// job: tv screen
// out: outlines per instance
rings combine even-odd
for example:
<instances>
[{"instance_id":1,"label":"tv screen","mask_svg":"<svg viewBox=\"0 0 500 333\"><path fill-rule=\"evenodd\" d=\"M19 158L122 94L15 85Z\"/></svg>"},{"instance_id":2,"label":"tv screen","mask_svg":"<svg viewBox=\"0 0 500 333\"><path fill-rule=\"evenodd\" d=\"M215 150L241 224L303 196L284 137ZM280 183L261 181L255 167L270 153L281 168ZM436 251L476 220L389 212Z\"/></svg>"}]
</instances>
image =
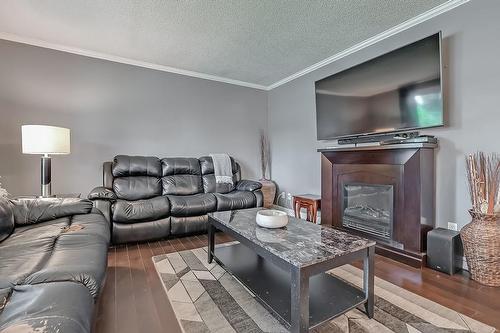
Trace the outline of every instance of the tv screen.
<instances>
[{"instance_id":1,"label":"tv screen","mask_svg":"<svg viewBox=\"0 0 500 333\"><path fill-rule=\"evenodd\" d=\"M315 82L316 100L317 140L325 140L379 133L395 132L423 128L443 126L443 107L441 81L441 33L433 35L361 64Z\"/></svg>"}]
</instances>

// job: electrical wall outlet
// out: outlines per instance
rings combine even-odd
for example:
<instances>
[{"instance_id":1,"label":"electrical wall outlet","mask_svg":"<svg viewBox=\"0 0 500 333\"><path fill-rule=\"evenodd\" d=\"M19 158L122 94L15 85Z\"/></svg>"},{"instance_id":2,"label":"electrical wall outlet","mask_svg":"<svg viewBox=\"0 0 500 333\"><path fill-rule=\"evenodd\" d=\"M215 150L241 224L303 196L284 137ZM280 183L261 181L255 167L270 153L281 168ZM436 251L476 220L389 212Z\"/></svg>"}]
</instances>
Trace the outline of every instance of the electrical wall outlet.
<instances>
[{"instance_id":1,"label":"electrical wall outlet","mask_svg":"<svg viewBox=\"0 0 500 333\"><path fill-rule=\"evenodd\" d=\"M448 223L448 228L449 230L458 231L458 228L457 223L449 222Z\"/></svg>"}]
</instances>

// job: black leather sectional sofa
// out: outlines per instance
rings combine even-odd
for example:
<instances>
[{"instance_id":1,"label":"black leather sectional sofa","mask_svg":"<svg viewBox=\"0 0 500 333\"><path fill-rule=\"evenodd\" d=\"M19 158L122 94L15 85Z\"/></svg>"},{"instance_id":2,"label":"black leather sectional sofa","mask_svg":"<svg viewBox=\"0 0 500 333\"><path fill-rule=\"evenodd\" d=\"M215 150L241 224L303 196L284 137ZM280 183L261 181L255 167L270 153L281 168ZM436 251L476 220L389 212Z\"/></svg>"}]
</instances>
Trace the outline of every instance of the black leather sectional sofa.
<instances>
[{"instance_id":1,"label":"black leather sectional sofa","mask_svg":"<svg viewBox=\"0 0 500 333\"><path fill-rule=\"evenodd\" d=\"M92 207L92 202L88 200L71 199L25 200L8 200L0 197L0 332L63 332L82 333L91 331L94 305L104 281L107 263L107 253L110 237L109 224L99 211Z\"/></svg>"},{"instance_id":2,"label":"black leather sectional sofa","mask_svg":"<svg viewBox=\"0 0 500 333\"><path fill-rule=\"evenodd\" d=\"M165 158L119 155L114 158L113 162L104 162L103 167L103 185L92 190L88 198L92 200L97 208L101 210L112 226L111 230L113 243L122 243L157 239L166 237L206 231L207 213L219 211L257 207L262 206L263 200L260 182L241 180L240 165L231 158L234 187L227 184L216 184L212 158L207 156L199 158Z\"/></svg>"}]
</instances>

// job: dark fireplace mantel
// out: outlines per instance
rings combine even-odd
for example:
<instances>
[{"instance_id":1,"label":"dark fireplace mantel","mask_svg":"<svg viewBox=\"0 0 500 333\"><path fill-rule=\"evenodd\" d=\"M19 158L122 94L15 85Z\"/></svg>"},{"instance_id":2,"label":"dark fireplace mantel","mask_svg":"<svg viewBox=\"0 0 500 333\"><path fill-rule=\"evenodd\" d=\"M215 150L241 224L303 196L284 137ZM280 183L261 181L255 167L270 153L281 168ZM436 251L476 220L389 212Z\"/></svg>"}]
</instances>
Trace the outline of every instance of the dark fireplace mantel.
<instances>
[{"instance_id":1,"label":"dark fireplace mantel","mask_svg":"<svg viewBox=\"0 0 500 333\"><path fill-rule=\"evenodd\" d=\"M434 170L434 150L438 145L414 143L380 146L338 147L318 149L321 154L321 185L322 189L321 216L322 223L373 239L377 241L377 253L387 256L415 267L422 267L425 263L426 233L435 227ZM361 191L360 197L372 197L370 201L379 203L380 208L367 207L358 204L350 193L357 193ZM374 224L383 220L383 228L379 230L370 229L370 219L365 219L362 215L365 211L368 217L372 214ZM384 204L380 203L383 198L374 201L378 188L382 188L385 197L390 193L390 199Z\"/></svg>"}]
</instances>

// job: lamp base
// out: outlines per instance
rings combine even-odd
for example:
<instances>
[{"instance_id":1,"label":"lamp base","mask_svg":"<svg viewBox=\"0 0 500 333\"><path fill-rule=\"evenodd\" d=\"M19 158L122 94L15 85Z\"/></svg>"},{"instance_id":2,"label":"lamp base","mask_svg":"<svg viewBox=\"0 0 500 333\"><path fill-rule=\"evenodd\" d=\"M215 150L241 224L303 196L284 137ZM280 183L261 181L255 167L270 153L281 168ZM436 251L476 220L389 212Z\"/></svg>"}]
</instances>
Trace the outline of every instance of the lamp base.
<instances>
[{"instance_id":1,"label":"lamp base","mask_svg":"<svg viewBox=\"0 0 500 333\"><path fill-rule=\"evenodd\" d=\"M44 155L41 159L41 197L51 197L51 159L48 155Z\"/></svg>"}]
</instances>

